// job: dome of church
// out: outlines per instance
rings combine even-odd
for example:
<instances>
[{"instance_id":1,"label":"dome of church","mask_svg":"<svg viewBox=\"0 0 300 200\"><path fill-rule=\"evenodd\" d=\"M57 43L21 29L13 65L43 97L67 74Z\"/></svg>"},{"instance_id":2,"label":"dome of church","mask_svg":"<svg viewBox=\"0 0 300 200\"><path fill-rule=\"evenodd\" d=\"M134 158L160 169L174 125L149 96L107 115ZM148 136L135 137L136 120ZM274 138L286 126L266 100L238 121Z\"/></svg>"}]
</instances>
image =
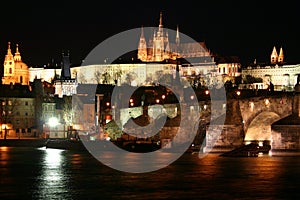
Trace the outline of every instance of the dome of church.
<instances>
[{"instance_id":1,"label":"dome of church","mask_svg":"<svg viewBox=\"0 0 300 200\"><path fill-rule=\"evenodd\" d=\"M18 70L28 70L28 65L22 61L15 61L15 69Z\"/></svg>"}]
</instances>

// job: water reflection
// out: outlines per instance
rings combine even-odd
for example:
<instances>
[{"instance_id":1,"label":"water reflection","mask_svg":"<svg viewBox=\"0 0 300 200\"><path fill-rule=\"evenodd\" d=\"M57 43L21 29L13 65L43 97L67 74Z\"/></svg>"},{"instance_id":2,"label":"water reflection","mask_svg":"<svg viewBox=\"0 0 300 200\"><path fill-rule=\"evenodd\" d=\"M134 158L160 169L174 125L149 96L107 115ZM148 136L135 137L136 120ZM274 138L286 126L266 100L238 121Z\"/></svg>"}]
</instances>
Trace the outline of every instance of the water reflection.
<instances>
[{"instance_id":1,"label":"water reflection","mask_svg":"<svg viewBox=\"0 0 300 200\"><path fill-rule=\"evenodd\" d=\"M42 159L41 174L37 179L36 185L38 193L36 194L38 198L48 199L59 198L57 197L64 199L72 197L69 190L69 179L68 174L64 167L67 158L63 155L64 150L52 149L41 149L44 150Z\"/></svg>"},{"instance_id":2,"label":"water reflection","mask_svg":"<svg viewBox=\"0 0 300 200\"><path fill-rule=\"evenodd\" d=\"M9 148L0 148L0 199L100 199L134 200L157 199L245 199L300 199L300 189L300 157L281 157L267 156L247 158L239 158L223 157L213 154L208 154L203 157L196 155L186 154L167 167L148 173L128 173L119 171L102 164L90 154L51 149L17 148L7 147ZM129 156L119 161L125 164L128 162L139 167L140 165L134 156ZM154 160L153 165L160 165L167 153ZM114 156L108 152L104 154L108 157Z\"/></svg>"}]
</instances>

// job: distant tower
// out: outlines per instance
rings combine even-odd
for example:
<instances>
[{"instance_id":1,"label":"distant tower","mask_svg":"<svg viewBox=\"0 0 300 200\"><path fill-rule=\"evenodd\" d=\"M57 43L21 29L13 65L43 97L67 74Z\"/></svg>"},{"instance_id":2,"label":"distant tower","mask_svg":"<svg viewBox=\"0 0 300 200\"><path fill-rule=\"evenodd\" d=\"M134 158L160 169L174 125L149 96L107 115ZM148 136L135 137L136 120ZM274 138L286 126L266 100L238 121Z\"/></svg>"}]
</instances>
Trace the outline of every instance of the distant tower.
<instances>
[{"instance_id":1,"label":"distant tower","mask_svg":"<svg viewBox=\"0 0 300 200\"><path fill-rule=\"evenodd\" d=\"M138 47L138 59L140 59L142 61L147 61L147 45L146 40L144 34L144 30L142 26L141 30L141 34Z\"/></svg>"},{"instance_id":2,"label":"distant tower","mask_svg":"<svg viewBox=\"0 0 300 200\"><path fill-rule=\"evenodd\" d=\"M274 45L273 50L271 56L271 64L276 64L278 60L278 55L275 47Z\"/></svg>"},{"instance_id":3,"label":"distant tower","mask_svg":"<svg viewBox=\"0 0 300 200\"><path fill-rule=\"evenodd\" d=\"M278 63L283 63L284 61L284 56L283 49L281 46L280 51L278 58Z\"/></svg>"}]
</instances>

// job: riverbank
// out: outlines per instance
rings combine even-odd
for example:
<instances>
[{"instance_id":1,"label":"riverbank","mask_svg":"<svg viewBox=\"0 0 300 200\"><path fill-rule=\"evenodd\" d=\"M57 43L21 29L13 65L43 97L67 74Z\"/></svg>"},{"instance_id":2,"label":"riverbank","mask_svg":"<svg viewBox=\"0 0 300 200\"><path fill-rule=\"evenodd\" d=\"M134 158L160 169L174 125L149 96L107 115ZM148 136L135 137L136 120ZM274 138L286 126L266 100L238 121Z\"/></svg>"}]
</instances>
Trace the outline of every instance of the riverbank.
<instances>
[{"instance_id":1,"label":"riverbank","mask_svg":"<svg viewBox=\"0 0 300 200\"><path fill-rule=\"evenodd\" d=\"M0 139L0 146L15 147L42 147L46 145L46 143L47 139L41 138L23 138L19 139L9 139L3 140L5 139Z\"/></svg>"}]
</instances>

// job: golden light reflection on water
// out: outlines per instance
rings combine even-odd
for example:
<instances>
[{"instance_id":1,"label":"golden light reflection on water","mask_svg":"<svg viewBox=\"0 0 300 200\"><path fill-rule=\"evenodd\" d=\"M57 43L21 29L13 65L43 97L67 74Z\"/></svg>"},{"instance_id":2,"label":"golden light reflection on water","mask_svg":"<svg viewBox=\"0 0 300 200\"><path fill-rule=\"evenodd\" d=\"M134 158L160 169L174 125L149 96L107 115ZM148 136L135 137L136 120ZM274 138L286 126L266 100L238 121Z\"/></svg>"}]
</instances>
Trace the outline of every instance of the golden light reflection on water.
<instances>
[{"instance_id":1,"label":"golden light reflection on water","mask_svg":"<svg viewBox=\"0 0 300 200\"><path fill-rule=\"evenodd\" d=\"M80 163L84 162L82 160L82 156L79 154L72 154L71 157L71 161L72 165L82 164Z\"/></svg>"},{"instance_id":2,"label":"golden light reflection on water","mask_svg":"<svg viewBox=\"0 0 300 200\"><path fill-rule=\"evenodd\" d=\"M0 153L1 151L0 156L0 161L1 165L6 166L8 162L8 154L9 148L5 146L1 146L0 149ZM3 168L2 170L4 170Z\"/></svg>"},{"instance_id":3,"label":"golden light reflection on water","mask_svg":"<svg viewBox=\"0 0 300 200\"><path fill-rule=\"evenodd\" d=\"M0 149L1 152L8 151L9 148L6 146L1 146Z\"/></svg>"}]
</instances>

